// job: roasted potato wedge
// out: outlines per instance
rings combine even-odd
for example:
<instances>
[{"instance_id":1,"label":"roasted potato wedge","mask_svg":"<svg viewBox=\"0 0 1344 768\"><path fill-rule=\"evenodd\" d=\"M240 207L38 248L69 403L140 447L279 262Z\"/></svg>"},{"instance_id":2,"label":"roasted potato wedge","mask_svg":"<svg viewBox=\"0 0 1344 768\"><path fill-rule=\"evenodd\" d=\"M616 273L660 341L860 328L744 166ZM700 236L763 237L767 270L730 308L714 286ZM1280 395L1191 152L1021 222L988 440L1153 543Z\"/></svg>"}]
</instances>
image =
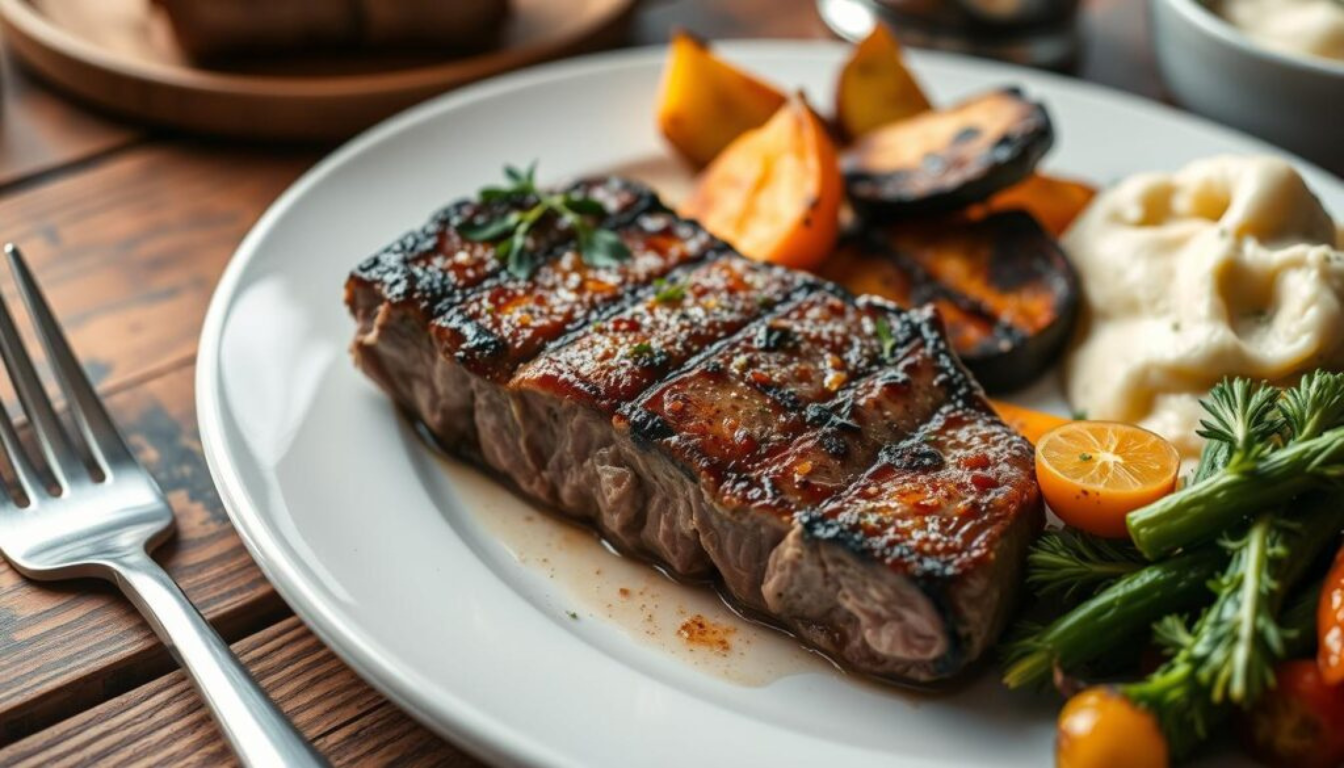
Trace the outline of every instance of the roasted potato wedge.
<instances>
[{"instance_id":1,"label":"roasted potato wedge","mask_svg":"<svg viewBox=\"0 0 1344 768\"><path fill-rule=\"evenodd\" d=\"M962 219L901 223L863 230L846 239L839 252L822 267L821 275L855 292L880 295L906 307L932 303L939 308L954 349L988 391L1014 391L1034 380L1052 364L1066 342L1076 314L1079 288L1076 274L1053 238L1028 214L1017 211L993 214L974 221Z\"/></svg>"},{"instance_id":2,"label":"roasted potato wedge","mask_svg":"<svg viewBox=\"0 0 1344 768\"><path fill-rule=\"evenodd\" d=\"M746 132L725 149L700 176L693 192L680 208L680 215L699 221L706 229L750 258L802 269L814 268L834 247L838 235L843 189L836 150L824 123L798 95L788 101L764 126Z\"/></svg>"},{"instance_id":3,"label":"roasted potato wedge","mask_svg":"<svg viewBox=\"0 0 1344 768\"><path fill-rule=\"evenodd\" d=\"M713 55L703 41L679 31L671 41L657 109L657 122L663 135L686 160L697 168L705 166L742 133L762 125L785 104L787 97L775 88Z\"/></svg>"},{"instance_id":4,"label":"roasted potato wedge","mask_svg":"<svg viewBox=\"0 0 1344 768\"><path fill-rule=\"evenodd\" d=\"M904 65L900 45L885 25L878 23L869 36L855 46L839 77L836 92L835 123L841 137L851 141L882 126L908 118L930 109L930 103L916 80Z\"/></svg>"},{"instance_id":5,"label":"roasted potato wedge","mask_svg":"<svg viewBox=\"0 0 1344 768\"><path fill-rule=\"evenodd\" d=\"M845 155L843 165L851 202L862 216L879 219L947 212L975 203L1026 178L1054 142L1050 119L1042 105L1029 101L1016 89L1004 89L972 98L948 109L923 113L877 129L860 139Z\"/></svg>"}]
</instances>

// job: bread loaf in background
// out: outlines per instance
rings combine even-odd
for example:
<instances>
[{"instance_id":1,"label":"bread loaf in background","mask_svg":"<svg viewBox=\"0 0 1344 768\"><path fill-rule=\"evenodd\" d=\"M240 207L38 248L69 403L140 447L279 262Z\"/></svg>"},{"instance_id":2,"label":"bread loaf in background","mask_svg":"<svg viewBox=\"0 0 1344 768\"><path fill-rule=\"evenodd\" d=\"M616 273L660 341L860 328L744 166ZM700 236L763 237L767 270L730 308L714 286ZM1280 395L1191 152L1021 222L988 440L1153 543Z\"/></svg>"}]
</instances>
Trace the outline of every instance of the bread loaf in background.
<instances>
[{"instance_id":1,"label":"bread loaf in background","mask_svg":"<svg viewBox=\"0 0 1344 768\"><path fill-rule=\"evenodd\" d=\"M404 48L451 53L477 51L497 44L509 10L509 0L152 0L167 15L177 41L186 54L198 60L220 59L238 55L261 53L275 54L318 49Z\"/></svg>"}]
</instances>

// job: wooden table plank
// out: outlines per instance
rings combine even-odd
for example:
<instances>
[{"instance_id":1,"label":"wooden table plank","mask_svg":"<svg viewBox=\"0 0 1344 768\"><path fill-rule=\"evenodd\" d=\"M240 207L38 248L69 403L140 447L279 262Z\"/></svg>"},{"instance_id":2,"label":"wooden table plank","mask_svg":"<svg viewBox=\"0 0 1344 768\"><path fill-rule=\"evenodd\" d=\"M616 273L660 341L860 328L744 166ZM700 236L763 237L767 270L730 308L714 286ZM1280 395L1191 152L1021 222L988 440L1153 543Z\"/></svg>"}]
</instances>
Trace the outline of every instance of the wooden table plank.
<instances>
[{"instance_id":1,"label":"wooden table plank","mask_svg":"<svg viewBox=\"0 0 1344 768\"><path fill-rule=\"evenodd\" d=\"M22 737L171 670L173 661L137 613L111 589L95 581L43 585L25 580L0 560L0 687L0 744ZM289 612L250 559L230 525L212 483L200 449L195 416L191 365L186 365L139 388L112 396L108 407L137 452L162 485L176 513L178 536L157 554L194 603L227 637L236 638L265 627Z\"/></svg>"},{"instance_id":2,"label":"wooden table plank","mask_svg":"<svg viewBox=\"0 0 1344 768\"><path fill-rule=\"evenodd\" d=\"M133 126L94 114L69 102L34 82L19 69L0 43L0 189L37 175L119 149L143 139L144 131Z\"/></svg>"},{"instance_id":3,"label":"wooden table plank","mask_svg":"<svg viewBox=\"0 0 1344 768\"><path fill-rule=\"evenodd\" d=\"M209 143L175 142L131 148L77 175L58 179L0 198L0 238L20 243L94 381L105 391L118 389L192 358L213 287L238 242L269 203L316 158L316 154L233 148Z\"/></svg>"},{"instance_id":4,"label":"wooden table plank","mask_svg":"<svg viewBox=\"0 0 1344 768\"><path fill-rule=\"evenodd\" d=\"M295 618L290 618L233 645L243 662L293 722L334 765L474 766L479 764L408 718L365 684ZM17 768L36 768L58 765L144 765L213 766L236 765L190 683L179 670L0 750L0 764Z\"/></svg>"}]
</instances>

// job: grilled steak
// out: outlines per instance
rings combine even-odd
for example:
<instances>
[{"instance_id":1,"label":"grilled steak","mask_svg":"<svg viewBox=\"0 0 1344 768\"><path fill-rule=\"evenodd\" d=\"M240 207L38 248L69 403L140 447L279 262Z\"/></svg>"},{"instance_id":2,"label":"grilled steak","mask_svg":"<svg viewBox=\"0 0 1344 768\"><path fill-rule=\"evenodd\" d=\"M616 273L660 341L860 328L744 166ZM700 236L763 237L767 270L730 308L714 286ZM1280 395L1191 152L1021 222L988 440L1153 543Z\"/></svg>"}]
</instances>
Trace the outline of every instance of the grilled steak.
<instances>
[{"instance_id":1,"label":"grilled steak","mask_svg":"<svg viewBox=\"0 0 1344 768\"><path fill-rule=\"evenodd\" d=\"M1029 444L998 420L949 348L934 310L905 311L879 299L859 298L809 275L746 260L693 223L674 216L647 188L615 178L578 182L570 192L598 200L607 212L601 225L620 234L632 257L611 267L585 265L566 222L543 218L531 232L530 252L540 255L536 270L523 279L504 269L490 245L466 240L458 230L530 205L530 201L462 201L440 212L428 225L359 265L347 282L346 301L358 324L353 350L356 364L451 449L491 469L537 501L590 523L619 548L663 564L682 577L719 577L730 596L862 672L894 679L926 682L954 675L983 653L999 634L1015 599L1028 542L1043 520Z\"/></svg>"}]
</instances>

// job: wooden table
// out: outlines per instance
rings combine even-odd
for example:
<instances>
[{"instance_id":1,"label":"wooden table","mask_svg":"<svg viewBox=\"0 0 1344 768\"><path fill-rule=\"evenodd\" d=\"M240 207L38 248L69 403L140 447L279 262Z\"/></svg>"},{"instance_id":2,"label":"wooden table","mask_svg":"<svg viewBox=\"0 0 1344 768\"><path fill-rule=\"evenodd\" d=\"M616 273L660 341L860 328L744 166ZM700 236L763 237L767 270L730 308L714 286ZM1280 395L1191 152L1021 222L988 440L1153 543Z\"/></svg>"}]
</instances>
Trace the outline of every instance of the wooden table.
<instances>
[{"instance_id":1,"label":"wooden table","mask_svg":"<svg viewBox=\"0 0 1344 768\"><path fill-rule=\"evenodd\" d=\"M178 516L178 537L161 551L160 559L290 717L334 764L478 764L392 707L315 639L264 579L229 524L202 457L195 419L193 376L198 334L212 289L236 245L271 200L332 147L277 147L229 144L151 130L90 113L35 83L0 56L0 239L21 243L93 379L140 455L168 493ZM194 693L146 625L124 600L99 583L40 585L26 581L0 560L0 765L133 764L218 765L232 759ZM808 0L645 2L632 20L632 44L662 42L676 25L710 37L828 37ZM1078 71L1082 77L1158 97L1141 4L1131 0L1090 0L1083 22L1088 46Z\"/></svg>"}]
</instances>

